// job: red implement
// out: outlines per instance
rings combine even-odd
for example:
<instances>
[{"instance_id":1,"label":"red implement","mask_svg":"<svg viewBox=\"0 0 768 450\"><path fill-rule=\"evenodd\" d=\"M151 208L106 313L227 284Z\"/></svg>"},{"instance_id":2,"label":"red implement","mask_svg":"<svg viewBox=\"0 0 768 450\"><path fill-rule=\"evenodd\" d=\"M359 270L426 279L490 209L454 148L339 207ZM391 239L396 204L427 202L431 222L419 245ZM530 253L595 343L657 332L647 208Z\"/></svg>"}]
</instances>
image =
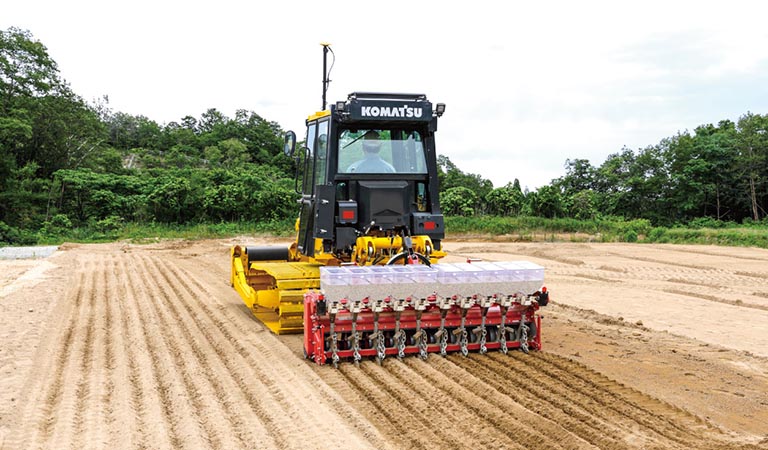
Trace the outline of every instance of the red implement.
<instances>
[{"instance_id":1,"label":"red implement","mask_svg":"<svg viewBox=\"0 0 768 450\"><path fill-rule=\"evenodd\" d=\"M408 354L418 354L425 359L428 353L446 354L452 352L481 352L499 350L505 353L510 349L541 350L541 316L535 312L548 301L547 291L543 288L531 296L519 294L503 297L441 298L434 296L424 299L395 299L391 297L381 300L364 299L359 301L325 299L319 292L307 292L304 297L304 348L306 356L321 365L329 361L335 365L341 360L352 360L357 363L364 357L374 357L380 362L388 356L402 357Z\"/></svg>"}]
</instances>

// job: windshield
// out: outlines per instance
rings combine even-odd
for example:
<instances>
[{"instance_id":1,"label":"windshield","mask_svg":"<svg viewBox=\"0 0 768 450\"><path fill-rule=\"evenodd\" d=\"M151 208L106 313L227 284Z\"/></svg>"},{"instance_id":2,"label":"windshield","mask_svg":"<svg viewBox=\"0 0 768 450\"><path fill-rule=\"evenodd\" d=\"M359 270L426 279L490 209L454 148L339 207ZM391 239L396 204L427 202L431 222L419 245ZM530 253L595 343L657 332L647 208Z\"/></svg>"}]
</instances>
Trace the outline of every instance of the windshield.
<instances>
[{"instance_id":1,"label":"windshield","mask_svg":"<svg viewBox=\"0 0 768 450\"><path fill-rule=\"evenodd\" d=\"M354 130L341 130L339 139L338 173L398 173L427 174L424 148L421 135L418 131L399 129L376 130L372 129L356 129Z\"/></svg>"}]
</instances>

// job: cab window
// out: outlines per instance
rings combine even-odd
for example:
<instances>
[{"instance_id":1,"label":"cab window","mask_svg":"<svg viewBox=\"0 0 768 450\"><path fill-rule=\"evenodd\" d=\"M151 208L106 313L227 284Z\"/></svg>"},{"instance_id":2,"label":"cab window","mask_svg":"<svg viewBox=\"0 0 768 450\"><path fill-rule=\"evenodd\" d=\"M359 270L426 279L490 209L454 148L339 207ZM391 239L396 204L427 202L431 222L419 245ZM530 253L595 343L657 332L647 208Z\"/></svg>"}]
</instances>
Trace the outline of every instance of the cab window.
<instances>
[{"instance_id":1,"label":"cab window","mask_svg":"<svg viewBox=\"0 0 768 450\"><path fill-rule=\"evenodd\" d=\"M311 194L313 190L314 160L314 146L317 133L316 132L316 121L308 125L306 142L307 150L306 158L304 162L303 193L307 194Z\"/></svg>"},{"instance_id":2,"label":"cab window","mask_svg":"<svg viewBox=\"0 0 768 450\"><path fill-rule=\"evenodd\" d=\"M401 129L347 129L340 131L339 142L338 173L376 173L381 174L394 173L427 174L424 148L421 135L418 131Z\"/></svg>"},{"instance_id":3,"label":"cab window","mask_svg":"<svg viewBox=\"0 0 768 450\"><path fill-rule=\"evenodd\" d=\"M327 119L318 123L317 140L315 147L316 158L314 171L315 185L322 185L326 183L327 177L328 142L328 129L329 123Z\"/></svg>"}]
</instances>

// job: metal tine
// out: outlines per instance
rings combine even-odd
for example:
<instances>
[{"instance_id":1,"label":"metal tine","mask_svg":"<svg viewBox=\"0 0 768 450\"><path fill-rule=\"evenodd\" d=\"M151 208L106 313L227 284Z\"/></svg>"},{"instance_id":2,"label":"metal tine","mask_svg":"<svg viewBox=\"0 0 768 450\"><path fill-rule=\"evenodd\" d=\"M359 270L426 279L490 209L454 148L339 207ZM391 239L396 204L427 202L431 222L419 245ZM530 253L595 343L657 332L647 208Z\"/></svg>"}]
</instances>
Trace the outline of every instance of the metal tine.
<instances>
[{"instance_id":1,"label":"metal tine","mask_svg":"<svg viewBox=\"0 0 768 450\"><path fill-rule=\"evenodd\" d=\"M374 329L371 335L372 346L377 350L376 360L379 365L381 365L386 356L385 348L384 335L379 329L379 318L380 314L385 308L385 300L379 299L368 303L374 315Z\"/></svg>"},{"instance_id":2,"label":"metal tine","mask_svg":"<svg viewBox=\"0 0 768 450\"><path fill-rule=\"evenodd\" d=\"M468 335L465 324L466 324L466 316L469 309L474 305L476 300L474 296L472 297L462 297L460 301L461 313L461 320L460 327L453 331L453 334L458 337L459 342L462 355L466 357L468 354Z\"/></svg>"},{"instance_id":3,"label":"metal tine","mask_svg":"<svg viewBox=\"0 0 768 450\"><path fill-rule=\"evenodd\" d=\"M482 315L481 320L481 325L472 330L474 334L479 336L480 350L478 351L482 354L487 353L486 341L487 337L486 322L486 318L488 310L494 302L493 297L487 297L483 296L478 299L478 303L481 308Z\"/></svg>"},{"instance_id":4,"label":"metal tine","mask_svg":"<svg viewBox=\"0 0 768 450\"><path fill-rule=\"evenodd\" d=\"M401 314L405 309L407 305L407 301L404 299L396 299L393 304L392 307L395 312L395 332L394 337L395 345L398 351L398 358L401 359L405 356L406 332L401 329Z\"/></svg>"},{"instance_id":5,"label":"metal tine","mask_svg":"<svg viewBox=\"0 0 768 450\"><path fill-rule=\"evenodd\" d=\"M447 354L447 347L448 339L447 330L445 327L446 316L451 307L455 304L455 298L451 297L436 296L436 303L441 313L440 329L434 335L436 340L440 345L440 353L444 358Z\"/></svg>"}]
</instances>

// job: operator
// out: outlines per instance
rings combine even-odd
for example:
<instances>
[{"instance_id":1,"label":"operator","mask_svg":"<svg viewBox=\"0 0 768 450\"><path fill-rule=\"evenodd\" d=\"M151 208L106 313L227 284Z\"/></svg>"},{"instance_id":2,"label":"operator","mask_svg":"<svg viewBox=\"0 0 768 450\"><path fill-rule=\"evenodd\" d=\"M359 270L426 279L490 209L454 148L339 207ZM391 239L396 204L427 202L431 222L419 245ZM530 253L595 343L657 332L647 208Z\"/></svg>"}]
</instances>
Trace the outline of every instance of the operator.
<instances>
[{"instance_id":1,"label":"operator","mask_svg":"<svg viewBox=\"0 0 768 450\"><path fill-rule=\"evenodd\" d=\"M364 156L361 160L355 162L348 167L347 172L362 173L395 173L394 167L379 156L382 143L378 132L374 130L369 130L364 134L362 143Z\"/></svg>"}]
</instances>

